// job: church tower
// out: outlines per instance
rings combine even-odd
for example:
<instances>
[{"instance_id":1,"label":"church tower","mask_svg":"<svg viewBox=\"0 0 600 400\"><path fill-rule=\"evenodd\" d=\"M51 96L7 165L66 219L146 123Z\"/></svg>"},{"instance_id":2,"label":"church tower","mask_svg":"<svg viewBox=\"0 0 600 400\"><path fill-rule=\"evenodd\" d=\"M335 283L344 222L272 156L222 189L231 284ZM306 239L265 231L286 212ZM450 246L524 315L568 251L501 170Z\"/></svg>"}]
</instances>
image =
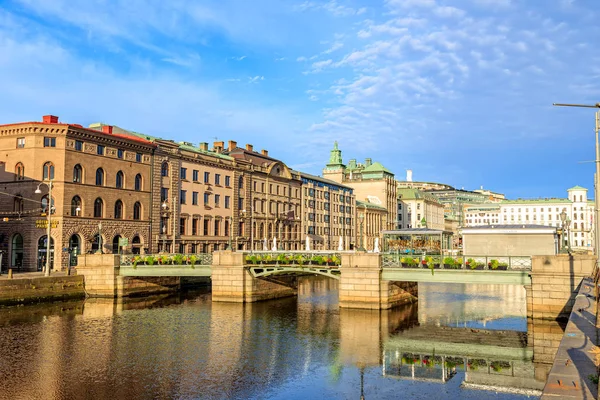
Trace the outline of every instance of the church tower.
<instances>
[{"instance_id":1,"label":"church tower","mask_svg":"<svg viewBox=\"0 0 600 400\"><path fill-rule=\"evenodd\" d=\"M344 178L344 174L346 167L343 163L342 158L342 152L338 148L338 142L335 140L333 149L330 152L330 157L329 161L326 166L323 170L323 177L339 183L343 183Z\"/></svg>"}]
</instances>

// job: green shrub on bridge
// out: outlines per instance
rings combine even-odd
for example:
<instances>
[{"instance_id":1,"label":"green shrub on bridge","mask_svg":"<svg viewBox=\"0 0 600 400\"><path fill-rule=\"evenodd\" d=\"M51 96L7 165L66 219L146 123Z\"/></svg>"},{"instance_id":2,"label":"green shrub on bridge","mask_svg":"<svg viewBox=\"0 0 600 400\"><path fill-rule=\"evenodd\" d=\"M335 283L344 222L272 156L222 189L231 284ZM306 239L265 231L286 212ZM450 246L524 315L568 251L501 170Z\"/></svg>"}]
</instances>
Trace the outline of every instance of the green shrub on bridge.
<instances>
[{"instance_id":1,"label":"green shrub on bridge","mask_svg":"<svg viewBox=\"0 0 600 400\"><path fill-rule=\"evenodd\" d=\"M443 263L445 267L449 268L453 268L455 265L455 260L451 257L447 257L443 259Z\"/></svg>"},{"instance_id":2,"label":"green shrub on bridge","mask_svg":"<svg viewBox=\"0 0 600 400\"><path fill-rule=\"evenodd\" d=\"M493 270L494 270L498 269L499 265L499 261L495 259L493 259L488 263L488 267L489 267Z\"/></svg>"},{"instance_id":3,"label":"green shrub on bridge","mask_svg":"<svg viewBox=\"0 0 600 400\"><path fill-rule=\"evenodd\" d=\"M146 257L145 260L144 259L146 265L148 265L152 266L156 262L156 258L153 256L150 255Z\"/></svg>"}]
</instances>

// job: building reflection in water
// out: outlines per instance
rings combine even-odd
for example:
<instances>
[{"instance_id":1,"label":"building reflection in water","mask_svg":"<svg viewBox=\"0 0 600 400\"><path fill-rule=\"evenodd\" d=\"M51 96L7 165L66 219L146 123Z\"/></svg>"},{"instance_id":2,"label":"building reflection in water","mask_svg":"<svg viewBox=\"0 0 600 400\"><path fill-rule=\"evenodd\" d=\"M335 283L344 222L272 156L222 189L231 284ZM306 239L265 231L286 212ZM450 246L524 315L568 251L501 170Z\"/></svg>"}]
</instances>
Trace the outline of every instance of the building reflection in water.
<instances>
[{"instance_id":1,"label":"building reflection in water","mask_svg":"<svg viewBox=\"0 0 600 400\"><path fill-rule=\"evenodd\" d=\"M210 302L210 293L195 292L180 296L165 296L125 301L93 299L82 302L0 309L0 359L3 363L0 392L13 399L44 398L89 398L114 400L124 398L195 398L203 396L218 398L285 398L285 394L300 391L320 397L358 397L362 388L367 399L375 384L380 391L408 380L444 383L457 378L474 385L535 389L541 389L564 327L554 323L525 320L525 291L508 290L507 286L419 285L419 302L387 311L337 309L337 281L325 278L310 278L299 280L299 297L245 305ZM501 320L507 317L522 319L523 330L502 329Z\"/></svg>"}]
</instances>

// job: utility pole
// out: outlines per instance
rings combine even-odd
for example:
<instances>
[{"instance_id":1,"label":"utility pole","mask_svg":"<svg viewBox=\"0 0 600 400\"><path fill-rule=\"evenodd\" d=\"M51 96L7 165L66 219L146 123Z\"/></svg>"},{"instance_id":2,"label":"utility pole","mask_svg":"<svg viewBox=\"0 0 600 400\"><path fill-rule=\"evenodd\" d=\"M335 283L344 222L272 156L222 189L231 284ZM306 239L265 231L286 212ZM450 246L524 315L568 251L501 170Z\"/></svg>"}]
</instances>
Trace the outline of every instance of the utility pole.
<instances>
[{"instance_id":1,"label":"utility pole","mask_svg":"<svg viewBox=\"0 0 600 400\"><path fill-rule=\"evenodd\" d=\"M594 200L595 212L594 219L595 217L594 226L594 239L595 253L597 257L595 270L598 271L600 256L600 222L599 218L600 214L600 185L597 183L600 178L600 146L599 142L600 120L600 102L593 105L569 104L559 103L553 103L554 106L578 107L583 108L594 108L599 109L595 114L595 155L596 153L595 161L596 169L594 183L595 181Z\"/></svg>"}]
</instances>

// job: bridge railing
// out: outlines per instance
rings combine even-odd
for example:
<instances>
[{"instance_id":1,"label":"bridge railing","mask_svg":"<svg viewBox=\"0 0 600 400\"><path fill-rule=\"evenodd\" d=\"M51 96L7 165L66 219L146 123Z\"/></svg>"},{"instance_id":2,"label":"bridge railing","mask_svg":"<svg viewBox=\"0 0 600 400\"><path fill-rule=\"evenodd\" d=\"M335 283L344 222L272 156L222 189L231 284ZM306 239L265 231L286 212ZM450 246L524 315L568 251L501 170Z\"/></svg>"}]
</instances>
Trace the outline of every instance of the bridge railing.
<instances>
[{"instance_id":1,"label":"bridge railing","mask_svg":"<svg viewBox=\"0 0 600 400\"><path fill-rule=\"evenodd\" d=\"M208 266L212 265L212 254L208 253L199 253L197 254L155 254L133 255L122 255L120 261L120 266L130 266L135 268L139 266L150 267L187 266L191 267L198 266Z\"/></svg>"},{"instance_id":2,"label":"bridge railing","mask_svg":"<svg viewBox=\"0 0 600 400\"><path fill-rule=\"evenodd\" d=\"M531 256L482 256L478 255L448 256L443 257L438 255L428 256L416 256L386 253L382 255L382 266L389 268L427 268L477 270L521 270L531 270L532 263Z\"/></svg>"},{"instance_id":3,"label":"bridge railing","mask_svg":"<svg viewBox=\"0 0 600 400\"><path fill-rule=\"evenodd\" d=\"M285 265L308 266L320 266L339 267L341 264L341 252L321 251L279 251L277 252L267 251L244 252L244 265Z\"/></svg>"}]
</instances>

